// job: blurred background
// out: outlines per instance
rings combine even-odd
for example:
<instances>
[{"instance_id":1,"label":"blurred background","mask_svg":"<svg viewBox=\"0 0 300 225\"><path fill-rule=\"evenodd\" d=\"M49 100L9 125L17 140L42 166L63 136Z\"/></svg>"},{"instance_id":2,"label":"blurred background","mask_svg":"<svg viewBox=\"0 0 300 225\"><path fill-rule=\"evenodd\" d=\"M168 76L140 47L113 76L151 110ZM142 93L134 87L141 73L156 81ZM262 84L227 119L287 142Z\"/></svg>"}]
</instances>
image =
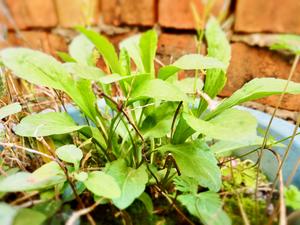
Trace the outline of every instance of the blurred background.
<instances>
[{"instance_id":1,"label":"blurred background","mask_svg":"<svg viewBox=\"0 0 300 225\"><path fill-rule=\"evenodd\" d=\"M228 82L220 97L229 96L246 82L256 77L270 77L287 78L293 57L283 52L275 52L268 49L272 43L276 34L300 34L300 0L294 0L203 0L0 0L0 49L11 46L24 46L44 51L55 56L57 51L66 51L68 43L76 34L73 29L77 25L89 26L106 35L117 47L119 41L129 36L148 29L154 27L159 34L158 59L163 63L169 63L184 54L197 52L196 33L205 27L205 21L209 16L213 15L219 19L231 42L232 58L228 73ZM281 105L282 110L278 112L279 116L289 120L295 120L297 111L300 111L300 96L292 96L286 95ZM276 103L277 97L262 99L259 103L250 103L250 106L268 112ZM300 65L299 65L293 78L295 82L300 82Z\"/></svg>"}]
</instances>

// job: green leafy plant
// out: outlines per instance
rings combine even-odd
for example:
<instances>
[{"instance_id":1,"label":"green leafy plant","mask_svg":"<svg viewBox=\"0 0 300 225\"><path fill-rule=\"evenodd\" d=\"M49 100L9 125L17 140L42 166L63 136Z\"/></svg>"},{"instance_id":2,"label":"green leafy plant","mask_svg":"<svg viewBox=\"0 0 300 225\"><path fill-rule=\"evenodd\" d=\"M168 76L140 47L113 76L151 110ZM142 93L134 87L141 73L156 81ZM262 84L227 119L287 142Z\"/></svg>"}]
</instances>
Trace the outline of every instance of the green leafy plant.
<instances>
[{"instance_id":1,"label":"green leafy plant","mask_svg":"<svg viewBox=\"0 0 300 225\"><path fill-rule=\"evenodd\" d=\"M226 142L233 146L248 147L261 140L257 134L257 123L255 118L247 112L233 108L238 104L263 97L282 93L286 80L270 78L253 79L230 97L215 105L211 101L224 87L226 80L226 72L230 58L230 46L217 21L212 18L207 25L205 35L208 46L208 55L194 54L182 56L170 65L163 66L156 73L154 65L158 38L154 29L121 42L119 54L105 37L92 30L81 27L76 29L82 34L75 38L69 48L69 53L60 53L63 63L50 56L38 51L21 48L8 48L0 52L2 64L18 77L36 85L45 87L67 95L70 103L62 102L67 112L39 112L25 116L13 129L14 133L23 140L21 146L14 143L0 142L6 148L20 149L51 160L32 172L16 171L0 178L0 193L39 191L41 201L50 201L56 196L64 204L70 201L77 201L79 211L69 215L68 224L73 224L81 215L86 215L88 220L93 224L93 219L90 212L100 205L120 210L122 216L128 220L127 209L137 201L143 202L149 214L153 212L153 194L162 196L182 215L182 206L202 224L231 224L230 219L222 208L222 202L218 194L222 186L221 170L216 156L211 148ZM187 78L178 81L177 75L180 70L201 70L207 75L204 83L198 78ZM0 109L1 120L20 111L20 105L16 103ZM68 107L74 103L86 123L78 124L68 113ZM291 81L286 93L300 94L300 84ZM102 57L107 67L103 70L95 66L97 57ZM34 150L33 140L42 145L46 152ZM7 215L15 215L15 209L2 205L8 211ZM84 196L93 200L82 202ZM99 106L99 100L105 101L104 106ZM201 98L195 107L195 97ZM132 70L131 60L137 68ZM194 223L187 218L188 223Z\"/></svg>"}]
</instances>

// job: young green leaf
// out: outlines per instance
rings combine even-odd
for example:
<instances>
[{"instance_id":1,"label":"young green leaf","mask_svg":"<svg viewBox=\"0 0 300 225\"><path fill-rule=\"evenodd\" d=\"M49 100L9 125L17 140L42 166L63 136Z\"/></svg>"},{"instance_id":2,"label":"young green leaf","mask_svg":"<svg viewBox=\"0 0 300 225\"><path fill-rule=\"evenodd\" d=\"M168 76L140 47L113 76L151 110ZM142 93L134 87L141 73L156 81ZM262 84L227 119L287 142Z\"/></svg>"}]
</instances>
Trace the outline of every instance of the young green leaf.
<instances>
[{"instance_id":1,"label":"young green leaf","mask_svg":"<svg viewBox=\"0 0 300 225\"><path fill-rule=\"evenodd\" d=\"M225 64L221 61L215 58L201 55L202 54L188 54L183 56L178 59L172 64L167 66L161 67L158 73L158 78L165 80L169 77L175 74L181 70L195 70L216 69L226 69L226 64Z\"/></svg>"},{"instance_id":2,"label":"young green leaf","mask_svg":"<svg viewBox=\"0 0 300 225\"><path fill-rule=\"evenodd\" d=\"M284 195L286 203L287 206L291 207L295 210L296 210L300 209L300 192L298 188L296 186L292 185L290 186L284 190Z\"/></svg>"},{"instance_id":3,"label":"young green leaf","mask_svg":"<svg viewBox=\"0 0 300 225\"><path fill-rule=\"evenodd\" d=\"M132 101L141 99L146 98L152 98L157 100L174 101L187 101L188 99L186 95L175 86L169 83L159 79L155 79L151 80L147 80L142 83L135 88L132 92L131 95Z\"/></svg>"},{"instance_id":4,"label":"young green leaf","mask_svg":"<svg viewBox=\"0 0 300 225\"><path fill-rule=\"evenodd\" d=\"M26 208L22 208L24 209L20 209L14 219L13 225L29 225L27 224L34 225L42 225L45 221L47 217L43 213L36 211L32 209Z\"/></svg>"},{"instance_id":5,"label":"young green leaf","mask_svg":"<svg viewBox=\"0 0 300 225\"><path fill-rule=\"evenodd\" d=\"M300 37L299 35L283 34L279 34L281 35L277 35L275 43L271 45L270 49L273 50L286 50L298 55L300 54Z\"/></svg>"},{"instance_id":6,"label":"young green leaf","mask_svg":"<svg viewBox=\"0 0 300 225\"><path fill-rule=\"evenodd\" d=\"M76 125L72 118L66 113L51 112L47 113L42 113L30 115L22 119L20 123L15 127L15 131L17 135L27 137L33 137L48 136L58 134L63 134L73 132L81 129L85 126L80 126Z\"/></svg>"},{"instance_id":7,"label":"young green leaf","mask_svg":"<svg viewBox=\"0 0 300 225\"><path fill-rule=\"evenodd\" d=\"M78 27L77 29L83 34L95 45L97 49L103 57L108 66L110 67L113 73L121 74L122 72L119 63L118 56L113 45L111 44L107 38L94 31L86 29L82 27Z\"/></svg>"},{"instance_id":8,"label":"young green leaf","mask_svg":"<svg viewBox=\"0 0 300 225\"><path fill-rule=\"evenodd\" d=\"M139 197L138 199L142 202L143 202L144 205L148 213L151 215L153 214L154 207L153 204L151 197L145 192L143 192Z\"/></svg>"},{"instance_id":9,"label":"young green leaf","mask_svg":"<svg viewBox=\"0 0 300 225\"><path fill-rule=\"evenodd\" d=\"M55 150L57 151L55 152L59 159L60 159L64 161L69 163L73 163L78 170L79 164L83 156L83 154L81 150L74 145L65 145L63 146L62 146Z\"/></svg>"},{"instance_id":10,"label":"young green leaf","mask_svg":"<svg viewBox=\"0 0 300 225\"><path fill-rule=\"evenodd\" d=\"M138 34L130 37L124 40L119 43L119 48L121 49L125 49L134 62L137 67L138 71L142 73L145 72L145 71L143 63L141 56L139 45L141 36L142 35Z\"/></svg>"},{"instance_id":11,"label":"young green leaf","mask_svg":"<svg viewBox=\"0 0 300 225\"><path fill-rule=\"evenodd\" d=\"M64 87L72 84L72 79L70 75L64 68L61 63L52 57L48 55L38 51L22 48L8 48L1 51L0 55L5 66L11 70L12 70L15 75L32 83L37 85L41 85L61 90L65 89Z\"/></svg>"},{"instance_id":12,"label":"young green leaf","mask_svg":"<svg viewBox=\"0 0 300 225\"><path fill-rule=\"evenodd\" d=\"M63 183L66 179L64 173L56 162L52 162L45 164L41 167L32 173L24 172L19 172L15 174L6 177L0 180L0 192L11 192L26 191L37 190L53 186L57 184Z\"/></svg>"},{"instance_id":13,"label":"young green leaf","mask_svg":"<svg viewBox=\"0 0 300 225\"><path fill-rule=\"evenodd\" d=\"M231 221L227 214L223 211L221 199L219 198L218 194L210 191L206 192L204 192L194 195L196 194L186 194L180 195L178 196L178 200L187 208L190 213L196 217L205 225L231 225Z\"/></svg>"},{"instance_id":14,"label":"young green leaf","mask_svg":"<svg viewBox=\"0 0 300 225\"><path fill-rule=\"evenodd\" d=\"M97 81L102 77L106 75L102 70L96 67L89 66L83 65L76 63L64 63L63 65L66 70L71 74L77 77L93 81Z\"/></svg>"},{"instance_id":15,"label":"young green leaf","mask_svg":"<svg viewBox=\"0 0 300 225\"><path fill-rule=\"evenodd\" d=\"M115 179L111 176L101 171L93 171L88 174L88 178L84 181L84 183L88 190L89 190L96 195L99 196L107 198L112 199L118 198L121 195L121 191L118 184Z\"/></svg>"},{"instance_id":16,"label":"young green leaf","mask_svg":"<svg viewBox=\"0 0 300 225\"><path fill-rule=\"evenodd\" d=\"M174 83L174 85L178 87L183 93L190 94L194 94L195 92L194 86L195 82L196 82L196 90L201 91L203 87L203 81L199 78L188 77L181 80L176 80ZM195 80L196 78L196 81Z\"/></svg>"},{"instance_id":17,"label":"young green leaf","mask_svg":"<svg viewBox=\"0 0 300 225\"><path fill-rule=\"evenodd\" d=\"M165 102L157 107L150 113L147 116L144 120L141 127L141 130L145 138L146 137L161 138L171 131L171 127L173 118L178 104L177 104L173 102Z\"/></svg>"},{"instance_id":18,"label":"young green leaf","mask_svg":"<svg viewBox=\"0 0 300 225\"><path fill-rule=\"evenodd\" d=\"M135 79L141 78L141 79L145 78L150 77L150 74L144 73L140 74L133 74L126 76L122 76L117 74L113 74L102 77L98 80L100 83L105 84L109 84L120 81L124 80L125 81L129 82Z\"/></svg>"},{"instance_id":19,"label":"young green leaf","mask_svg":"<svg viewBox=\"0 0 300 225\"><path fill-rule=\"evenodd\" d=\"M3 225L12 225L16 214L18 213L19 209L20 208L14 207L6 203L2 202L0 202L0 224Z\"/></svg>"},{"instance_id":20,"label":"young green leaf","mask_svg":"<svg viewBox=\"0 0 300 225\"><path fill-rule=\"evenodd\" d=\"M67 63L68 62L73 63L77 61L71 57L68 53L57 51L56 53L58 56L62 61Z\"/></svg>"},{"instance_id":21,"label":"young green leaf","mask_svg":"<svg viewBox=\"0 0 300 225\"><path fill-rule=\"evenodd\" d=\"M127 166L125 160L120 159L107 165L106 172L115 178L121 189L121 196L113 199L113 203L120 209L124 209L131 205L133 201L137 198L144 192L146 185L148 181L148 176L146 171L146 167L143 165L136 169L131 168Z\"/></svg>"},{"instance_id":22,"label":"young green leaf","mask_svg":"<svg viewBox=\"0 0 300 225\"><path fill-rule=\"evenodd\" d=\"M217 139L243 143L252 141L257 138L257 132L256 130L257 126L257 122L255 117L248 112L234 109L230 109L225 111L221 114L214 118L209 121L205 121L197 118L189 114L185 113L184 112L183 117L188 125L194 130L211 138Z\"/></svg>"},{"instance_id":23,"label":"young green leaf","mask_svg":"<svg viewBox=\"0 0 300 225\"><path fill-rule=\"evenodd\" d=\"M227 68L231 57L231 49L229 41L227 39L226 34L222 30L217 20L212 17L208 22L206 26L205 36L207 41L208 46L207 50L208 54L207 55L214 58L219 60L225 64L225 68L221 69L215 68L206 70L206 73L204 91L207 94L213 99L223 88L227 80L226 73ZM201 99L198 113L199 115L205 110L207 106L207 102Z\"/></svg>"},{"instance_id":24,"label":"young green leaf","mask_svg":"<svg viewBox=\"0 0 300 225\"><path fill-rule=\"evenodd\" d=\"M71 57L76 60L76 62L82 65L86 65L93 66L95 65L95 59L94 54L93 52L95 47L93 43L86 37L83 35L78 35L78 36L74 38L69 46L69 52Z\"/></svg>"},{"instance_id":25,"label":"young green leaf","mask_svg":"<svg viewBox=\"0 0 300 225\"><path fill-rule=\"evenodd\" d=\"M205 119L209 119L219 114L225 110L230 108L236 105L238 105L244 102L250 101L269 96L273 95L277 95L282 93L287 82L286 80L273 78L256 78L245 84L242 88L238 90L230 97L222 101L220 105L213 111L209 113L205 116ZM286 93L291 94L300 94L300 83L297 83L290 81Z\"/></svg>"},{"instance_id":26,"label":"young green leaf","mask_svg":"<svg viewBox=\"0 0 300 225\"><path fill-rule=\"evenodd\" d=\"M21 105L18 103L14 103L10 104L0 108L0 120L4 119L4 118L13 114L15 114L21 111L22 109Z\"/></svg>"},{"instance_id":27,"label":"young green leaf","mask_svg":"<svg viewBox=\"0 0 300 225\"><path fill-rule=\"evenodd\" d=\"M221 173L214 155L210 150L206 144L202 141L198 140L194 142L177 145L165 145L157 149L157 150L165 153L170 152L174 158L177 164L182 175L196 179L200 185L204 187L208 187L210 190L217 191L221 188Z\"/></svg>"},{"instance_id":28,"label":"young green leaf","mask_svg":"<svg viewBox=\"0 0 300 225\"><path fill-rule=\"evenodd\" d=\"M154 30L150 30L148 31L143 33L141 36L139 44L140 49L140 53L144 68L145 72L152 74L154 78L154 61L156 53L158 39L157 34Z\"/></svg>"}]
</instances>

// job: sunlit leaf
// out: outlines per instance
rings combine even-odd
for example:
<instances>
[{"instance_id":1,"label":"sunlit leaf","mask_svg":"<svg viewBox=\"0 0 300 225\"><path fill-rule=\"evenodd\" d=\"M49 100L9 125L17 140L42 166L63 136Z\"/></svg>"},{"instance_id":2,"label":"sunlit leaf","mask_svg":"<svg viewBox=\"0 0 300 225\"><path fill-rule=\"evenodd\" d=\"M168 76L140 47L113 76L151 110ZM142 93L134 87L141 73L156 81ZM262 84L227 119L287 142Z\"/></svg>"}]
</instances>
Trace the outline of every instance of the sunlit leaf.
<instances>
[{"instance_id":1,"label":"sunlit leaf","mask_svg":"<svg viewBox=\"0 0 300 225\"><path fill-rule=\"evenodd\" d=\"M2 120L4 118L13 114L15 114L21 111L22 109L21 105L18 103L14 103L10 104L0 108L0 120Z\"/></svg>"}]
</instances>

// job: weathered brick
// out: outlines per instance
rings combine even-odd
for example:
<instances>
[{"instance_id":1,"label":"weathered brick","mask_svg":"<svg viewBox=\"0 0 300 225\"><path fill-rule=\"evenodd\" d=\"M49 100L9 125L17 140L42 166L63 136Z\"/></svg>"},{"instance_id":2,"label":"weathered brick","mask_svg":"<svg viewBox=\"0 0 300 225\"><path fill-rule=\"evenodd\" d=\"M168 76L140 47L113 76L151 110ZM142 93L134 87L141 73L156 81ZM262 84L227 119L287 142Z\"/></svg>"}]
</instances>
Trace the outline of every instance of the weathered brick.
<instances>
[{"instance_id":1,"label":"weathered brick","mask_svg":"<svg viewBox=\"0 0 300 225\"><path fill-rule=\"evenodd\" d=\"M235 16L236 16L234 30L241 32L273 32L296 33L300 33L300 20L299 16L300 6L300 0L284 0L286 1L278 0L239 0L237 2Z\"/></svg>"},{"instance_id":2,"label":"weathered brick","mask_svg":"<svg viewBox=\"0 0 300 225\"><path fill-rule=\"evenodd\" d=\"M99 12L99 7L98 0L55 0L59 20L59 24L61 27L72 28L77 25L95 24L96 23Z\"/></svg>"},{"instance_id":3,"label":"weathered brick","mask_svg":"<svg viewBox=\"0 0 300 225\"><path fill-rule=\"evenodd\" d=\"M273 77L278 78L287 79L291 66L291 62L290 58L279 53L262 48L252 47L242 43L235 43L231 45L232 47L232 57L228 71L228 80L226 85L224 89L221 94L221 96L229 96L235 91L243 86L243 84L257 77ZM282 101L281 108L292 110L300 111L300 95L286 95ZM272 96L258 101L272 106L275 106L279 97L277 96ZM292 81L300 82L300 65L298 65L297 69L293 77Z\"/></svg>"},{"instance_id":4,"label":"weathered brick","mask_svg":"<svg viewBox=\"0 0 300 225\"><path fill-rule=\"evenodd\" d=\"M170 63L170 60L173 61L179 57L185 54L191 53L195 53L196 51L196 40L194 35L188 34L178 34L162 33L159 37L157 54L158 53L163 59L164 63Z\"/></svg>"},{"instance_id":5,"label":"weathered brick","mask_svg":"<svg viewBox=\"0 0 300 225\"><path fill-rule=\"evenodd\" d=\"M0 48L2 48L10 46L21 46L39 50L43 51L50 54L55 55L56 51L66 51L67 49L67 45L64 39L61 37L55 34L49 34L45 32L41 31L22 31L21 30L20 35L17 35L13 32L9 32L7 40L0 41Z\"/></svg>"},{"instance_id":6,"label":"weathered brick","mask_svg":"<svg viewBox=\"0 0 300 225\"><path fill-rule=\"evenodd\" d=\"M100 0L101 8L101 14L103 18L104 22L104 23L116 26L120 25L121 21L120 20L120 11L119 0L102 0L101 2Z\"/></svg>"},{"instance_id":7,"label":"weathered brick","mask_svg":"<svg viewBox=\"0 0 300 225\"><path fill-rule=\"evenodd\" d=\"M194 3L199 14L202 15L204 10L204 6L201 1L197 0L198 1L184 0L160 0L158 7L158 20L160 25L164 27L182 29L195 29L196 26L191 6L191 2ZM222 8L224 0L216 0L215 4L212 11L214 15L218 15Z\"/></svg>"},{"instance_id":8,"label":"weathered brick","mask_svg":"<svg viewBox=\"0 0 300 225\"><path fill-rule=\"evenodd\" d=\"M132 25L151 26L155 24L156 20L156 0L102 0L101 3L102 13L105 23L117 26L121 24Z\"/></svg>"},{"instance_id":9,"label":"weathered brick","mask_svg":"<svg viewBox=\"0 0 300 225\"><path fill-rule=\"evenodd\" d=\"M44 28L49 27L53 27L57 25L57 18L54 4L52 0L6 0L6 4L10 12L12 17L16 24L19 29L25 29L33 27L39 27ZM5 18L5 22L9 29L13 28L12 24L8 22L9 20ZM6 17L6 15L3 15L0 17Z\"/></svg>"}]
</instances>

